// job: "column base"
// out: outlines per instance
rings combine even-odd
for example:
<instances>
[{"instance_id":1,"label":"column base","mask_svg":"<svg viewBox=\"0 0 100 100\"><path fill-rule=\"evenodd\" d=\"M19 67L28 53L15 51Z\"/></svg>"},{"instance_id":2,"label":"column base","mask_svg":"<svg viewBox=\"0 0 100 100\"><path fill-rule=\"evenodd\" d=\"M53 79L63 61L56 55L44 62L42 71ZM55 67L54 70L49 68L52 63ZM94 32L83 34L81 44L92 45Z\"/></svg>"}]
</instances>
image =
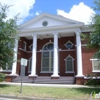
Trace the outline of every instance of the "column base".
<instances>
[{"instance_id":1,"label":"column base","mask_svg":"<svg viewBox=\"0 0 100 100\"><path fill-rule=\"evenodd\" d=\"M16 75L12 74L9 74L11 75L6 75L6 77L5 81L8 82L12 82L14 78L15 78L20 75L14 74Z\"/></svg>"},{"instance_id":2,"label":"column base","mask_svg":"<svg viewBox=\"0 0 100 100\"><path fill-rule=\"evenodd\" d=\"M17 74L10 74L10 76L20 76Z\"/></svg>"},{"instance_id":3,"label":"column base","mask_svg":"<svg viewBox=\"0 0 100 100\"><path fill-rule=\"evenodd\" d=\"M61 77L58 75L51 75L51 79L59 79Z\"/></svg>"},{"instance_id":4,"label":"column base","mask_svg":"<svg viewBox=\"0 0 100 100\"><path fill-rule=\"evenodd\" d=\"M84 83L84 76L77 76L75 77L76 83L76 84L83 85Z\"/></svg>"},{"instance_id":5,"label":"column base","mask_svg":"<svg viewBox=\"0 0 100 100\"><path fill-rule=\"evenodd\" d=\"M28 77L31 78L37 78L39 76L35 74L35 75L30 74Z\"/></svg>"}]
</instances>

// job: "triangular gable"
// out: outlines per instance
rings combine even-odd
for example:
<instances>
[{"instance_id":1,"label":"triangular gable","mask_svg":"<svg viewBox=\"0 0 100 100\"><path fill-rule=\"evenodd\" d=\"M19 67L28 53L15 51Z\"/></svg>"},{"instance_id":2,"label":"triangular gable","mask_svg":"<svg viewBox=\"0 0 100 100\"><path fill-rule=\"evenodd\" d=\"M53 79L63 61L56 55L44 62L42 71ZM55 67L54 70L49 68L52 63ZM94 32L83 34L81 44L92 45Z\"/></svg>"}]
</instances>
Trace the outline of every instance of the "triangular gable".
<instances>
[{"instance_id":1,"label":"triangular gable","mask_svg":"<svg viewBox=\"0 0 100 100\"><path fill-rule=\"evenodd\" d=\"M46 26L46 27L51 26L59 26L73 24L84 24L81 22L75 21L61 16L57 15L53 15L45 13L42 13L42 14L32 19L21 25L20 25L19 29L26 29L33 28L44 27L44 23Z\"/></svg>"}]
</instances>

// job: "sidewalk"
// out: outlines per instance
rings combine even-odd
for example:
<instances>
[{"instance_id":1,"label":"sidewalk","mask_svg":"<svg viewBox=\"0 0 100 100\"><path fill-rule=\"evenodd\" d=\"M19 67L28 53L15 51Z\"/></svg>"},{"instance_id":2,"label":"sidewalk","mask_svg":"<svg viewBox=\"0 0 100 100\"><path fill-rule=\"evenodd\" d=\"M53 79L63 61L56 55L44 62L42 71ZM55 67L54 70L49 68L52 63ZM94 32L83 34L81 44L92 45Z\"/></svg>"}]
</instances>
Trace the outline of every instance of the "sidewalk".
<instances>
[{"instance_id":1,"label":"sidewalk","mask_svg":"<svg viewBox=\"0 0 100 100\"><path fill-rule=\"evenodd\" d=\"M72 84L42 84L28 83L23 83L23 86L37 86L50 87L62 87L66 88L64 87L69 88L100 88L100 87L95 87L82 85ZM17 83L7 82L1 82L0 84L13 85L21 85L21 83Z\"/></svg>"}]
</instances>

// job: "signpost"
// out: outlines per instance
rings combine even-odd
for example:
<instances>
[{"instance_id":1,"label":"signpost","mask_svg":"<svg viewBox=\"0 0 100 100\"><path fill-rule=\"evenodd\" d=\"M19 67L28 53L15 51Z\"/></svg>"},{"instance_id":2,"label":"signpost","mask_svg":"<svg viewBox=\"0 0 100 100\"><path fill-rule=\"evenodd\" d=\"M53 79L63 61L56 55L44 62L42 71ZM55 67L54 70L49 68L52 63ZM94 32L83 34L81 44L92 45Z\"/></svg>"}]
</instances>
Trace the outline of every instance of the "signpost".
<instances>
[{"instance_id":1,"label":"signpost","mask_svg":"<svg viewBox=\"0 0 100 100\"><path fill-rule=\"evenodd\" d=\"M23 71L23 67L27 66L27 59L23 58L21 58L21 82L20 93L22 93L22 77Z\"/></svg>"}]
</instances>

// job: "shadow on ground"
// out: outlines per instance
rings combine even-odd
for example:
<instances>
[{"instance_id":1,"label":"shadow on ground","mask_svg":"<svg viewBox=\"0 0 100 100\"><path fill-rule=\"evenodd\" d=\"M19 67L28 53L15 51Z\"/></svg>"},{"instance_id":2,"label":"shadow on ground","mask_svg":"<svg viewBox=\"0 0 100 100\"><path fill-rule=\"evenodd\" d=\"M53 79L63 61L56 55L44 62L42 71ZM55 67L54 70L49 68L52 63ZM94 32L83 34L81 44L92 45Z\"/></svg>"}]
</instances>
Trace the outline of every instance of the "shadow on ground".
<instances>
[{"instance_id":1,"label":"shadow on ground","mask_svg":"<svg viewBox=\"0 0 100 100\"><path fill-rule=\"evenodd\" d=\"M8 85L4 84L0 84L0 88L11 87Z\"/></svg>"},{"instance_id":2,"label":"shadow on ground","mask_svg":"<svg viewBox=\"0 0 100 100\"><path fill-rule=\"evenodd\" d=\"M85 94L91 94L94 90L97 94L98 93L100 92L100 88L74 88L76 92L77 91Z\"/></svg>"}]
</instances>

